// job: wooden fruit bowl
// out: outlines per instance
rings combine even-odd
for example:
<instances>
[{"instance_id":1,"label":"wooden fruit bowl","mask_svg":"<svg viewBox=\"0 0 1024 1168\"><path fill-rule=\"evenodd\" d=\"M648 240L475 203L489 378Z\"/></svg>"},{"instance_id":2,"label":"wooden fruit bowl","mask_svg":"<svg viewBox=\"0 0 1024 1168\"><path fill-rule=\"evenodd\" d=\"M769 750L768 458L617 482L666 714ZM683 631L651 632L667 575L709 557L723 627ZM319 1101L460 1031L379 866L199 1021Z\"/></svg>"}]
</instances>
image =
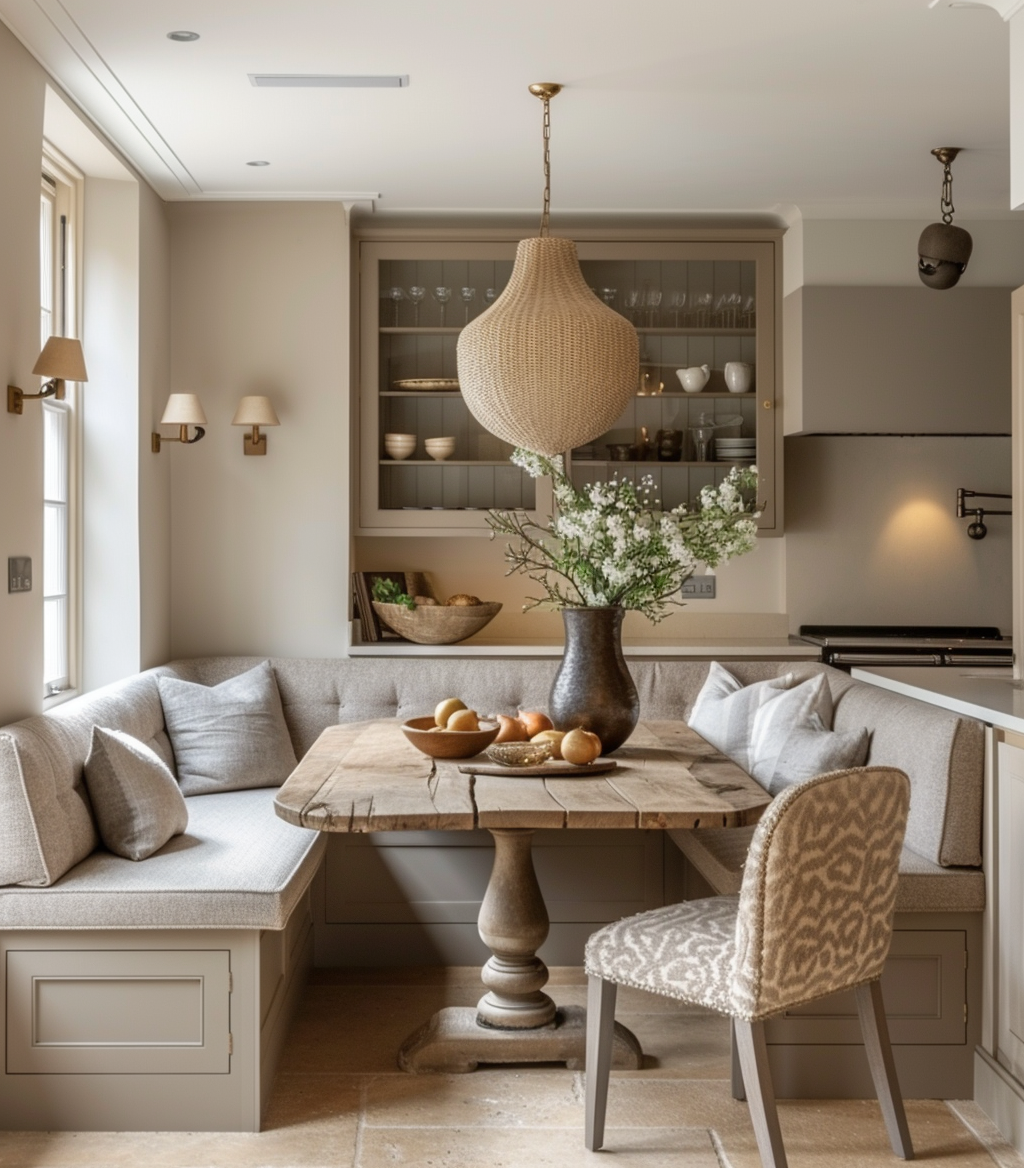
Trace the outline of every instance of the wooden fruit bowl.
<instances>
[{"instance_id":1,"label":"wooden fruit bowl","mask_svg":"<svg viewBox=\"0 0 1024 1168\"><path fill-rule=\"evenodd\" d=\"M409 720L402 725L403 732L412 745L428 756L441 759L465 759L475 756L491 745L499 730L498 724L487 725L476 731L453 731L433 729L436 725L434 717L429 715Z\"/></svg>"},{"instance_id":2,"label":"wooden fruit bowl","mask_svg":"<svg viewBox=\"0 0 1024 1168\"><path fill-rule=\"evenodd\" d=\"M420 605L413 611L402 605L373 601L373 607L379 618L392 629L410 641L420 644L453 644L463 641L483 629L503 607L498 601L469 606Z\"/></svg>"}]
</instances>

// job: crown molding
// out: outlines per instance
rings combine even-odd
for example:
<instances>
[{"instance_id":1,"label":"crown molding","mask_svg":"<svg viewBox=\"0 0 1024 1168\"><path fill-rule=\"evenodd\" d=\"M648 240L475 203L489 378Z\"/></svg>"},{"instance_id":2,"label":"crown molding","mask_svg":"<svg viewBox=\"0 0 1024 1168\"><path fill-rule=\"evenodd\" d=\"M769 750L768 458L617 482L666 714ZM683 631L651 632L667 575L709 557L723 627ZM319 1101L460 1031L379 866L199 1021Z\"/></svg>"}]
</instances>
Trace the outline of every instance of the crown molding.
<instances>
[{"instance_id":1,"label":"crown molding","mask_svg":"<svg viewBox=\"0 0 1024 1168\"><path fill-rule=\"evenodd\" d=\"M1004 21L1008 21L1024 8L1024 0L931 0L929 7L981 8L986 7L996 11Z\"/></svg>"}]
</instances>

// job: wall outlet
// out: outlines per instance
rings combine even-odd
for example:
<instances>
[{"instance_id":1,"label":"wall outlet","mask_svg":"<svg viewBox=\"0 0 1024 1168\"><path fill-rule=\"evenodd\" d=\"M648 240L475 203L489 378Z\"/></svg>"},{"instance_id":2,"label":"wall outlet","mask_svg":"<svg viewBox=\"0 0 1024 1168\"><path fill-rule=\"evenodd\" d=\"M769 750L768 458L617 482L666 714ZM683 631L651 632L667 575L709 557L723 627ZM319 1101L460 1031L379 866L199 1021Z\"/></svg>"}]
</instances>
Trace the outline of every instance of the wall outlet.
<instances>
[{"instance_id":1,"label":"wall outlet","mask_svg":"<svg viewBox=\"0 0 1024 1168\"><path fill-rule=\"evenodd\" d=\"M32 561L30 557L17 556L8 558L8 593L30 592L32 588Z\"/></svg>"},{"instance_id":2,"label":"wall outlet","mask_svg":"<svg viewBox=\"0 0 1024 1168\"><path fill-rule=\"evenodd\" d=\"M683 583L681 589L681 595L684 600L695 599L710 600L716 598L716 577L712 575L693 575Z\"/></svg>"}]
</instances>

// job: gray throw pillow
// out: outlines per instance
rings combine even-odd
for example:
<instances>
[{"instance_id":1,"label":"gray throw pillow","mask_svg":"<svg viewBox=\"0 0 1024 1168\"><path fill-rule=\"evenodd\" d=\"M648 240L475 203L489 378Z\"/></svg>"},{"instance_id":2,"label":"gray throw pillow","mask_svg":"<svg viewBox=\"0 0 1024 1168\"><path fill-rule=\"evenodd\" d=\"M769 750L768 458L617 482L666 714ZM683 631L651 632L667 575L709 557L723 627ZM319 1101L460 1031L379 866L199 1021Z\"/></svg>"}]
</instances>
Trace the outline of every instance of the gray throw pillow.
<instances>
[{"instance_id":1,"label":"gray throw pillow","mask_svg":"<svg viewBox=\"0 0 1024 1168\"><path fill-rule=\"evenodd\" d=\"M109 851L133 861L144 860L174 836L184 832L188 822L188 810L183 796L171 771L149 746L120 731L93 726L90 751L84 767L85 780L100 836Z\"/></svg>"},{"instance_id":2,"label":"gray throw pillow","mask_svg":"<svg viewBox=\"0 0 1024 1168\"><path fill-rule=\"evenodd\" d=\"M819 722L817 726L794 728L787 737L775 763L774 769L766 784L769 793L776 795L791 786L796 785L821 774L863 766L868 756L870 732L866 729L842 732L828 730Z\"/></svg>"},{"instance_id":3,"label":"gray throw pillow","mask_svg":"<svg viewBox=\"0 0 1024 1168\"><path fill-rule=\"evenodd\" d=\"M167 730L172 746L181 790L186 796L240 789L280 786L298 763L287 729L276 681L269 662L264 662L253 669L211 688L168 676L159 676L158 682Z\"/></svg>"},{"instance_id":4,"label":"gray throw pillow","mask_svg":"<svg viewBox=\"0 0 1024 1168\"><path fill-rule=\"evenodd\" d=\"M745 686L718 662L712 660L706 681L695 701L688 724L709 743L750 773L752 768L751 751L755 715L763 702L779 696L793 685L793 674L788 674Z\"/></svg>"}]
</instances>

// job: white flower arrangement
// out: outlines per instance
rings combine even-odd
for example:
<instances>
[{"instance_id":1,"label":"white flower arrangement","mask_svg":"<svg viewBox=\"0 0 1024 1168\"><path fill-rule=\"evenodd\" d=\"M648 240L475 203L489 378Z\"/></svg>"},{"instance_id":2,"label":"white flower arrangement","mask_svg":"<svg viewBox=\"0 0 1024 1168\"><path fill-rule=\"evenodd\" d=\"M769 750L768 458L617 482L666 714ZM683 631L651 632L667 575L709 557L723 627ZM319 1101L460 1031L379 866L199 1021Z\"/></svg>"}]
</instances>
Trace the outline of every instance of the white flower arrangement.
<instances>
[{"instance_id":1,"label":"white flower arrangement","mask_svg":"<svg viewBox=\"0 0 1024 1168\"><path fill-rule=\"evenodd\" d=\"M557 512L546 527L532 522L524 511L489 511L488 520L494 536L510 536L505 558L511 574L524 573L543 587L547 595L531 599L523 608L616 607L639 611L656 623L668 615L682 584L701 562L712 568L755 547L757 510L750 500L757 485L757 467L734 467L719 487L707 486L700 492L699 507L692 510L684 504L667 511L659 508L652 477L646 476L637 484L616 478L577 489L565 473L562 459L516 449L511 461L535 478L548 474L552 479Z\"/></svg>"}]
</instances>

